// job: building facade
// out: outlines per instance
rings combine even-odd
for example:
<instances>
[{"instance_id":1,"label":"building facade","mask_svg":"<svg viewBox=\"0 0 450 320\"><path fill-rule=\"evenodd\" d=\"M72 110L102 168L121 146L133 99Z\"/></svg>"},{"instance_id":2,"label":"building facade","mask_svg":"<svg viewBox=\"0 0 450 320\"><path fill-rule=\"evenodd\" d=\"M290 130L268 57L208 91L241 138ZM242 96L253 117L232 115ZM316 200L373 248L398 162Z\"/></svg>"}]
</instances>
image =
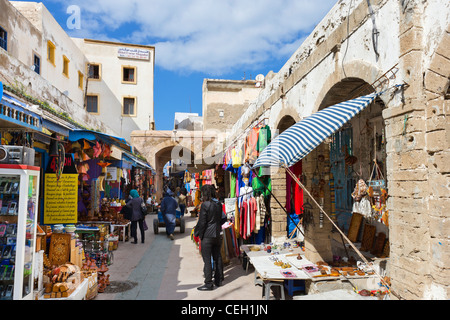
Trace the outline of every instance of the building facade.
<instances>
[{"instance_id":1,"label":"building facade","mask_svg":"<svg viewBox=\"0 0 450 320\"><path fill-rule=\"evenodd\" d=\"M84 117L89 117L108 124L110 133L129 139L132 130L145 130L154 128L153 96L154 62L154 47L92 40L70 38L42 3L30 2L1 1L0 20L3 48L9 56L14 58L51 84L78 107L63 112L77 113ZM39 91L39 88L28 88L33 82L24 83L15 71L11 69L9 76L12 83L16 82L25 89ZM52 101L51 95L42 93L42 99Z\"/></svg>"}]
</instances>

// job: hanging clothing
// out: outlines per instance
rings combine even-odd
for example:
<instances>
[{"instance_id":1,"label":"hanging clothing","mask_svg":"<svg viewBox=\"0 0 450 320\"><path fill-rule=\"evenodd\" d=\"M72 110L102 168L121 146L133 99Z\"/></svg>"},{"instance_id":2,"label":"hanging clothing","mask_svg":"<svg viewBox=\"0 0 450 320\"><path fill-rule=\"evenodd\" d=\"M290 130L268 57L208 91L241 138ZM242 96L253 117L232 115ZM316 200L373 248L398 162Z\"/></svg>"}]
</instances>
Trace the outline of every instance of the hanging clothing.
<instances>
[{"instance_id":1,"label":"hanging clothing","mask_svg":"<svg viewBox=\"0 0 450 320\"><path fill-rule=\"evenodd\" d=\"M200 200L200 196L201 194L199 189L196 189L195 194L194 202L194 206L196 207L201 203Z\"/></svg>"},{"instance_id":2,"label":"hanging clothing","mask_svg":"<svg viewBox=\"0 0 450 320\"><path fill-rule=\"evenodd\" d=\"M249 200L250 204L250 229L248 235L249 236L253 233L256 227L256 219L257 207L257 203L255 197L253 197Z\"/></svg>"},{"instance_id":3,"label":"hanging clothing","mask_svg":"<svg viewBox=\"0 0 450 320\"><path fill-rule=\"evenodd\" d=\"M235 203L235 207L234 224L234 230L237 238L238 237L240 236L240 223L241 223L239 207L238 206L238 201L236 201Z\"/></svg>"},{"instance_id":4,"label":"hanging clothing","mask_svg":"<svg viewBox=\"0 0 450 320\"><path fill-rule=\"evenodd\" d=\"M243 239L247 239L247 229L246 231L247 222L248 206L247 201L244 201L241 206L240 209L240 224L239 233L242 237Z\"/></svg>"},{"instance_id":5,"label":"hanging clothing","mask_svg":"<svg viewBox=\"0 0 450 320\"><path fill-rule=\"evenodd\" d=\"M247 161L250 163L254 163L256 160L259 154L257 149L258 139L260 128L255 127L250 130L249 134L246 138L245 151L245 161Z\"/></svg>"},{"instance_id":6,"label":"hanging clothing","mask_svg":"<svg viewBox=\"0 0 450 320\"><path fill-rule=\"evenodd\" d=\"M288 213L294 212L298 215L302 213L303 203L303 188L302 190L287 172L286 174L286 209ZM294 166L290 167L290 169L299 180L301 179L302 171L302 161L298 161Z\"/></svg>"},{"instance_id":7,"label":"hanging clothing","mask_svg":"<svg viewBox=\"0 0 450 320\"><path fill-rule=\"evenodd\" d=\"M266 209L264 197L265 196L261 195L257 197L256 196L257 212L256 210L255 223L255 233L258 233L261 228L264 228L264 224L266 213Z\"/></svg>"},{"instance_id":8,"label":"hanging clothing","mask_svg":"<svg viewBox=\"0 0 450 320\"><path fill-rule=\"evenodd\" d=\"M270 142L271 140L271 130L269 126L267 125L259 129L257 144L256 145L256 150L259 152L257 153L261 153Z\"/></svg>"},{"instance_id":9,"label":"hanging clothing","mask_svg":"<svg viewBox=\"0 0 450 320\"><path fill-rule=\"evenodd\" d=\"M231 173L230 180L230 196L231 198L235 198L237 196L236 193L236 175L235 173Z\"/></svg>"},{"instance_id":10,"label":"hanging clothing","mask_svg":"<svg viewBox=\"0 0 450 320\"><path fill-rule=\"evenodd\" d=\"M241 166L242 162L242 150L236 151L235 147L232 151L232 166L235 168L239 168Z\"/></svg>"},{"instance_id":11,"label":"hanging clothing","mask_svg":"<svg viewBox=\"0 0 450 320\"><path fill-rule=\"evenodd\" d=\"M269 192L272 191L271 184L271 177L269 176L265 176L259 177L255 175L252 179L252 186L254 193L255 196L259 194L263 194L264 196L268 196L272 193Z\"/></svg>"}]
</instances>

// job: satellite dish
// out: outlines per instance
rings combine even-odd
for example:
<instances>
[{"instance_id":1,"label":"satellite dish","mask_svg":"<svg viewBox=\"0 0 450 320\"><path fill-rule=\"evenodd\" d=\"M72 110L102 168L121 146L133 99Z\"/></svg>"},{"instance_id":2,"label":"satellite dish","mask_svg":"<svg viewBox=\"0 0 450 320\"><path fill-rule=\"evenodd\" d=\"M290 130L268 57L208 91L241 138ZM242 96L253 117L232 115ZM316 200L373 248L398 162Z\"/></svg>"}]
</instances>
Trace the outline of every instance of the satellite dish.
<instances>
[{"instance_id":1,"label":"satellite dish","mask_svg":"<svg viewBox=\"0 0 450 320\"><path fill-rule=\"evenodd\" d=\"M258 74L255 79L256 81L261 82L264 80L264 75L260 74Z\"/></svg>"}]
</instances>

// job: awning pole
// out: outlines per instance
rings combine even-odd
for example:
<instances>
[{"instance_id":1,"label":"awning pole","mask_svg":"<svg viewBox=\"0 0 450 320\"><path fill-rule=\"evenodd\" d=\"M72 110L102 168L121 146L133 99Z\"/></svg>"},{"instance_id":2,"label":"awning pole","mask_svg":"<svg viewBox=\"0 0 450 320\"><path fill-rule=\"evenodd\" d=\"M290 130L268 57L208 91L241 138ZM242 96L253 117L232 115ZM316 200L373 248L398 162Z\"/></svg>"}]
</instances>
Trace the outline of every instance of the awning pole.
<instances>
[{"instance_id":1,"label":"awning pole","mask_svg":"<svg viewBox=\"0 0 450 320\"><path fill-rule=\"evenodd\" d=\"M402 298L396 294L385 281L381 276L356 247L346 236L338 226L334 222L317 202L307 189L297 178L289 168L283 162L282 166L294 180L307 194L317 206L321 212L325 215L335 228L339 231L341 235L350 245L361 258L365 262L369 268L371 268L385 286L389 289L391 293L399 299Z\"/></svg>"}]
</instances>

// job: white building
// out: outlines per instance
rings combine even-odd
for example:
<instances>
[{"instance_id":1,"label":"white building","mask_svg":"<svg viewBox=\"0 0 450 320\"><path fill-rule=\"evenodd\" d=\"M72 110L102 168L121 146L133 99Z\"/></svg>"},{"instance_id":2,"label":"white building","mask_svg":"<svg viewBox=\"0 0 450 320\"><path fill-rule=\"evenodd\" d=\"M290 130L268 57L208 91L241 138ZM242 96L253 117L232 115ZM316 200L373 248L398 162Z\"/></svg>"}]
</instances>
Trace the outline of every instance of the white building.
<instances>
[{"instance_id":1,"label":"white building","mask_svg":"<svg viewBox=\"0 0 450 320\"><path fill-rule=\"evenodd\" d=\"M32 69L71 100L90 116L107 125L115 135L120 136L128 140L133 130L148 130L154 128L154 105L153 101L154 65L155 47L147 46L70 38L42 3L0 0L0 37L1 46L10 55ZM18 84L27 87L36 82ZM14 82L15 75L10 73L10 77ZM52 96L46 97L52 103Z\"/></svg>"},{"instance_id":2,"label":"white building","mask_svg":"<svg viewBox=\"0 0 450 320\"><path fill-rule=\"evenodd\" d=\"M100 117L105 123L112 124L119 136L129 139L132 130L145 130L154 129L154 105L153 101L154 75L154 58L155 48L151 46L146 46L94 40L88 39L78 39L72 38L73 42L77 45L89 61L86 65L85 73L87 77L84 89L86 93L85 107L90 114Z\"/></svg>"}]
</instances>

